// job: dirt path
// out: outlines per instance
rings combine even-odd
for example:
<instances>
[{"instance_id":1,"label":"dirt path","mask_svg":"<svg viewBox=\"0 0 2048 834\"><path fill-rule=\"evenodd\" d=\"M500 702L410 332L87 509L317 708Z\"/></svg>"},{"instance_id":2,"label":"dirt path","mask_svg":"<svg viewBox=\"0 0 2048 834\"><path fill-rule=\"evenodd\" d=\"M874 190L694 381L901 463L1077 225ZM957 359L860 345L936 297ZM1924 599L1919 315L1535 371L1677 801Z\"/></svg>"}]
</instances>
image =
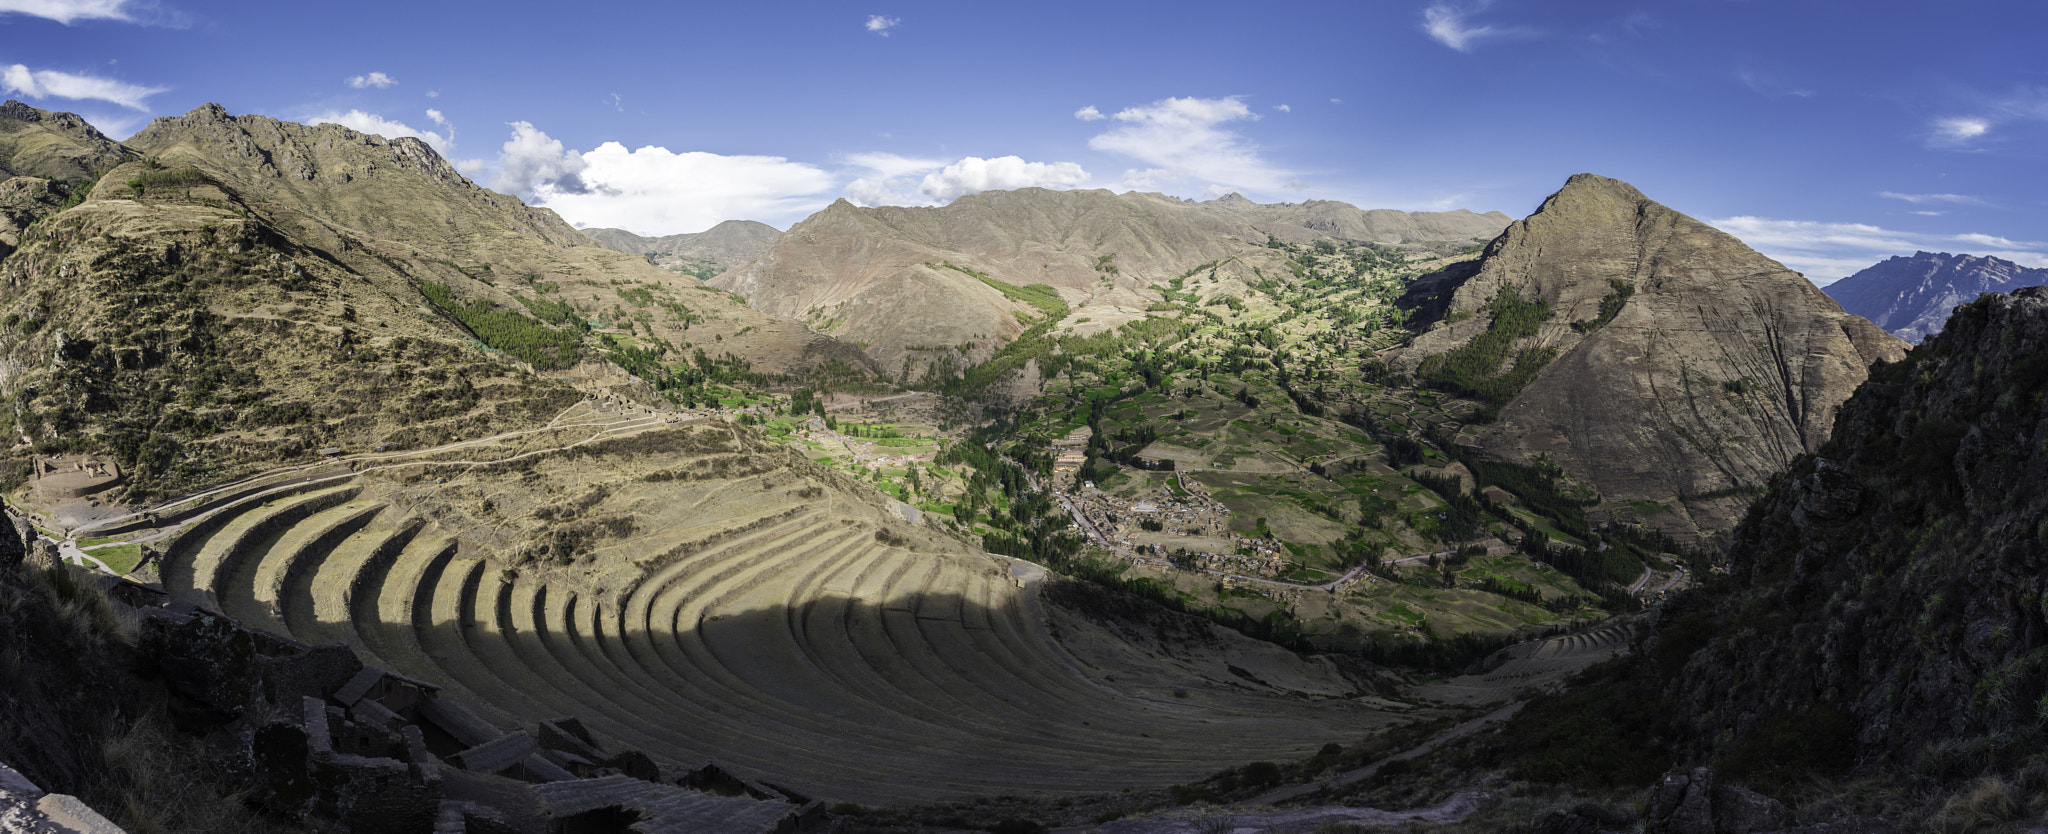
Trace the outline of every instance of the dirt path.
<instances>
[{"instance_id":1,"label":"dirt path","mask_svg":"<svg viewBox=\"0 0 2048 834\"><path fill-rule=\"evenodd\" d=\"M1270 805L1302 798L1325 788L1353 784L1373 777L1386 763L1417 758L1434 750L1443 743L1470 735L1487 725L1503 721L1515 714L1524 705L1521 701L1502 707L1436 736L1417 746L1357 769L1341 773L1325 781L1283 788L1245 800L1241 805Z\"/></svg>"},{"instance_id":2,"label":"dirt path","mask_svg":"<svg viewBox=\"0 0 2048 834\"><path fill-rule=\"evenodd\" d=\"M1477 791L1466 791L1453 796L1439 805L1402 811L1387 811L1371 808L1328 806L1259 813L1218 813L1211 811L1201 817L1190 811L1187 817L1120 820L1094 828L1059 829L1062 833L1097 832L1104 834L1201 834L1220 830L1234 834L1310 834L1330 823L1360 826L1398 826L1413 822L1448 823L1461 821L1479 809L1490 795Z\"/></svg>"}]
</instances>

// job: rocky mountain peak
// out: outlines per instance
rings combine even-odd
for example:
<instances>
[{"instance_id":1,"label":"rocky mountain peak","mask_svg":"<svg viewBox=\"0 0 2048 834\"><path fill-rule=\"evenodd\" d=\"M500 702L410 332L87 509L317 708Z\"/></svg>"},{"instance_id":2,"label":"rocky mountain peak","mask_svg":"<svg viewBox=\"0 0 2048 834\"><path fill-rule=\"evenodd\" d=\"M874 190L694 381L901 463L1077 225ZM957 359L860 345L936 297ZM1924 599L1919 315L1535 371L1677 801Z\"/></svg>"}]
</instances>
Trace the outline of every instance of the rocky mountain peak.
<instances>
[{"instance_id":1,"label":"rocky mountain peak","mask_svg":"<svg viewBox=\"0 0 2048 834\"><path fill-rule=\"evenodd\" d=\"M1625 181L1582 173L1493 240L1476 266L1418 282L1407 302L1441 318L1394 361L1437 384L1475 393L1499 406L1499 424L1482 433L1482 446L1512 460L1548 458L1588 481L1610 502L1651 502L1678 509L1662 513L1658 524L1673 533L1728 530L1740 503L1701 496L1731 496L1761 486L1799 454L1817 449L1829 436L1836 409L1863 380L1872 361L1902 356L1905 344L1839 306L1800 276L1728 235L1650 199Z\"/></svg>"},{"instance_id":2,"label":"rocky mountain peak","mask_svg":"<svg viewBox=\"0 0 2048 834\"><path fill-rule=\"evenodd\" d=\"M105 136L77 114L41 110L13 99L0 105L0 177L29 176L58 180L83 178L133 156L125 147Z\"/></svg>"},{"instance_id":3,"label":"rocky mountain peak","mask_svg":"<svg viewBox=\"0 0 2048 834\"><path fill-rule=\"evenodd\" d=\"M515 198L485 190L463 176L427 143L411 136L388 139L334 124L305 125L253 114L233 116L217 104L205 104L181 116L156 119L128 141L131 148L159 158L164 165L185 165L203 170L248 196L273 203L318 206L325 219L368 233L408 240L426 231L479 225L516 230L557 245L578 245L585 239L550 210L528 207Z\"/></svg>"}]
</instances>

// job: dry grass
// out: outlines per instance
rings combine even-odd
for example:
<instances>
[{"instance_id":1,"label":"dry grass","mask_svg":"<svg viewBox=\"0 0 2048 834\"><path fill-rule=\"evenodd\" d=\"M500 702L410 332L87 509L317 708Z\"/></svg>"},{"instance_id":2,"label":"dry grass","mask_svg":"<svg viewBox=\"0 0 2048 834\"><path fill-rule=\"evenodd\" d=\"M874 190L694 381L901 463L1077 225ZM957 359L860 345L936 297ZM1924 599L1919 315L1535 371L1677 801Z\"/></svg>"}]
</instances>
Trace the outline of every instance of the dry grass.
<instances>
[{"instance_id":1,"label":"dry grass","mask_svg":"<svg viewBox=\"0 0 2048 834\"><path fill-rule=\"evenodd\" d=\"M239 834L300 830L259 817L244 804L246 790L233 787L225 775L205 765L206 756L195 741L170 731L167 718L159 711L143 715L105 738L99 748L107 769L86 801L132 834L178 834L208 832Z\"/></svg>"},{"instance_id":2,"label":"dry grass","mask_svg":"<svg viewBox=\"0 0 2048 834\"><path fill-rule=\"evenodd\" d=\"M1999 777L1987 777L1979 780L1973 787L1952 797L1930 823L1930 829L1938 834L1970 834L1974 832L1999 830L2008 824L2022 821L2026 816L2024 807L2005 780Z\"/></svg>"}]
</instances>

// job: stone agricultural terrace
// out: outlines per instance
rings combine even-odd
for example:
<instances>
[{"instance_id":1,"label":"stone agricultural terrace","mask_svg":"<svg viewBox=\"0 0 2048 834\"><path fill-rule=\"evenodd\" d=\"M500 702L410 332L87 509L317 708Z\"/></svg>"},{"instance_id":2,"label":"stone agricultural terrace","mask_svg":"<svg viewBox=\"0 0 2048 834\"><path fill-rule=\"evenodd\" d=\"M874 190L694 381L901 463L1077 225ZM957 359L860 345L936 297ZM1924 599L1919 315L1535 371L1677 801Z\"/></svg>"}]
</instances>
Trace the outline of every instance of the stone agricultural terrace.
<instances>
[{"instance_id":1,"label":"stone agricultural terrace","mask_svg":"<svg viewBox=\"0 0 2048 834\"><path fill-rule=\"evenodd\" d=\"M200 510L158 516L178 528L158 564L164 588L249 624L312 644L347 643L369 663L445 687L507 730L574 714L611 747L646 750L666 769L695 769L708 762L808 797L873 804L993 795L1095 792L1186 783L1250 761L1296 759L1400 720L1351 672L1202 624L1176 637L1048 605L1038 588L1050 579L1036 566L986 554L902 521L878 495L801 456L716 420L682 426L579 409L545 432L402 456L359 456L344 475L224 491Z\"/></svg>"}]
</instances>

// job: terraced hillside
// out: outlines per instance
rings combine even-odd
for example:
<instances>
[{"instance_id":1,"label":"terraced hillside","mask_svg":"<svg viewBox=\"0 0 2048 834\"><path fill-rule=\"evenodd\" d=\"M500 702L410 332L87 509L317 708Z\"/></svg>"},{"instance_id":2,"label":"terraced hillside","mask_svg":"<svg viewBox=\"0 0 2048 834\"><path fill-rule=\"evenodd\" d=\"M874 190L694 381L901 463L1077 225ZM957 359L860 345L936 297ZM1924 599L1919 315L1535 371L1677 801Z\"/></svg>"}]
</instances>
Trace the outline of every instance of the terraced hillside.
<instances>
[{"instance_id":1,"label":"terraced hillside","mask_svg":"<svg viewBox=\"0 0 2048 834\"><path fill-rule=\"evenodd\" d=\"M616 746L642 748L667 765L698 766L708 758L813 796L870 803L983 795L1095 791L1186 782L1246 761L1297 758L1399 719L1363 693L1370 680L1217 630L1196 629L1200 652L1155 634L1139 640L1072 611L1048 611L1034 587L1045 577L1037 567L973 551L903 521L899 509L819 465L721 422L680 426L579 406L547 428L409 456L360 457L329 473L294 473L292 482L253 485L204 498L204 507L159 513L177 532L163 544L159 570L168 591L207 598L233 617L310 642L346 641L372 662L445 686L508 724L573 713Z\"/></svg>"}]
</instances>

